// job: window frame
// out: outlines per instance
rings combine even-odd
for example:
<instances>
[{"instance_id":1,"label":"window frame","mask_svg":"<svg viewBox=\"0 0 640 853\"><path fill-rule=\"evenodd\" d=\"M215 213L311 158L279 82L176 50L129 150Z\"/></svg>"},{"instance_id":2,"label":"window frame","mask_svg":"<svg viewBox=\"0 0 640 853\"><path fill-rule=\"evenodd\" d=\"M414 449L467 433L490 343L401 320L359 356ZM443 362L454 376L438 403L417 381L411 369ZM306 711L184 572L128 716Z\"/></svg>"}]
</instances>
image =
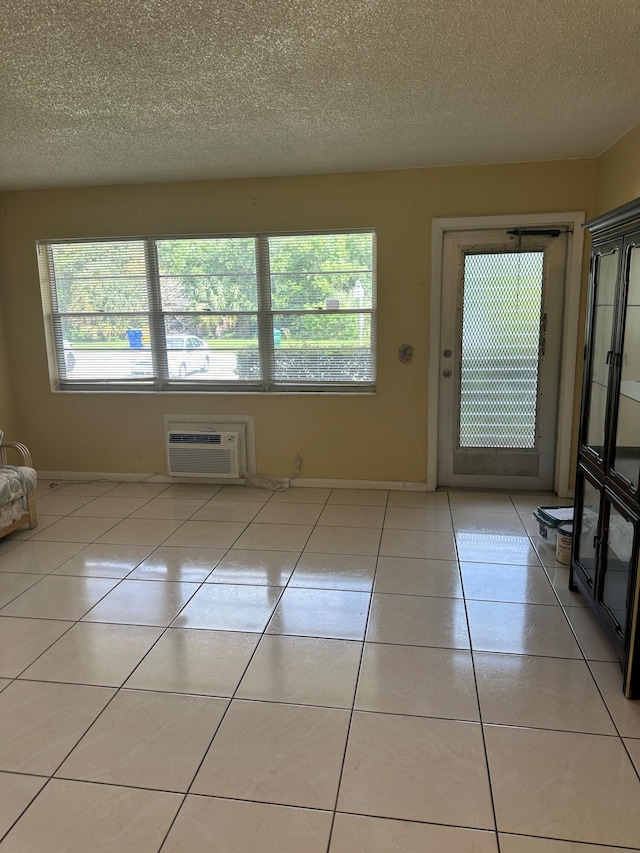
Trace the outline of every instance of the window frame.
<instances>
[{"instance_id":1,"label":"window frame","mask_svg":"<svg viewBox=\"0 0 640 853\"><path fill-rule=\"evenodd\" d=\"M373 228L298 231L152 235L38 240L36 244L51 383L52 390L63 392L208 393L290 393L371 394L376 392L377 350L376 346L377 288L377 231ZM333 380L303 382L276 380L274 373L275 338L274 333L274 314L314 315L311 309L273 309L271 304L272 286L270 267L269 239L273 237L292 237L335 236L365 233L371 237L372 260L371 269L361 271L371 276L371 308L323 308L322 315L368 315L370 319L370 340L371 378L366 380L341 381ZM257 310L181 311L163 309L161 296L162 280L158 264L157 244L163 241L195 240L253 239L255 243ZM72 312L59 310L54 267L51 250L55 246L118 242L141 243L146 260L145 269L148 303L146 311ZM165 317L230 316L255 318L257 322L257 348L262 377L258 380L236 378L227 380L218 379L196 380L170 378L166 339L172 335L166 332ZM147 377L89 380L76 379L66 375L66 352L62 324L65 318L98 317L104 313L116 317L143 316L148 320L150 337L149 353L153 374ZM184 338L196 337L193 333L187 333Z\"/></svg>"}]
</instances>

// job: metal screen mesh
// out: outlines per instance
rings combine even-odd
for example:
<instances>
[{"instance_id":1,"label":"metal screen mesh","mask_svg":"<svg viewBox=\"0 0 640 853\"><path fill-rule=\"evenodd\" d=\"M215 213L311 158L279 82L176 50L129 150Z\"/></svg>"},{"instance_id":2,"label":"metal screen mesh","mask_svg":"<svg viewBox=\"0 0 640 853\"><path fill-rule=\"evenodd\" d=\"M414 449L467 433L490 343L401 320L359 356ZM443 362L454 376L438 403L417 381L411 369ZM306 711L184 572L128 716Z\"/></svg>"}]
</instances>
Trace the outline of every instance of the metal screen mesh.
<instances>
[{"instance_id":1,"label":"metal screen mesh","mask_svg":"<svg viewBox=\"0 0 640 853\"><path fill-rule=\"evenodd\" d=\"M536 418L543 273L543 251L529 252L470 254L465 255L461 369L459 447L511 448L534 448L536 440Z\"/></svg>"}]
</instances>

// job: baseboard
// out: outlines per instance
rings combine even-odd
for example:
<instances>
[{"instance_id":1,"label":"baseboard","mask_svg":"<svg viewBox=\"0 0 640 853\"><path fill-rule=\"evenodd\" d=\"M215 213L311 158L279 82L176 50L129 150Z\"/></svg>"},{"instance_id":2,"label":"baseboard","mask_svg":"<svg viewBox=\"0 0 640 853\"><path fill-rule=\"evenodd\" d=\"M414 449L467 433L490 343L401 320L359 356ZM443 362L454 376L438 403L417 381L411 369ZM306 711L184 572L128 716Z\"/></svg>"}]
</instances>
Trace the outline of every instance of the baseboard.
<instances>
[{"instance_id":1,"label":"baseboard","mask_svg":"<svg viewBox=\"0 0 640 853\"><path fill-rule=\"evenodd\" d=\"M244 480L224 480L213 478L197 478L175 477L164 474L137 473L121 473L58 471L38 471L39 480L69 481L84 482L97 480L123 482L144 482L166 484L182 483L189 484L244 485ZM418 491L427 491L427 484L415 482L324 478L292 478L290 482L290 488L374 489L385 490Z\"/></svg>"},{"instance_id":2,"label":"baseboard","mask_svg":"<svg viewBox=\"0 0 640 853\"><path fill-rule=\"evenodd\" d=\"M76 482L101 481L158 483L167 485L180 483L189 484L206 484L225 485L233 484L244 485L244 479L227 479L199 477L176 477L163 474L137 473L89 472L59 471L38 471L38 480L58 480L67 482L71 481Z\"/></svg>"},{"instance_id":3,"label":"baseboard","mask_svg":"<svg viewBox=\"0 0 640 853\"><path fill-rule=\"evenodd\" d=\"M153 475L145 474L119 473L63 471L37 471L39 480L57 480L83 482L101 480L123 482L142 482L147 480Z\"/></svg>"},{"instance_id":4,"label":"baseboard","mask_svg":"<svg viewBox=\"0 0 640 853\"><path fill-rule=\"evenodd\" d=\"M420 491L424 492L428 491L426 483L399 481L361 480L350 479L316 478L296 478L291 480L290 485L291 488L327 488L396 490L407 491Z\"/></svg>"}]
</instances>

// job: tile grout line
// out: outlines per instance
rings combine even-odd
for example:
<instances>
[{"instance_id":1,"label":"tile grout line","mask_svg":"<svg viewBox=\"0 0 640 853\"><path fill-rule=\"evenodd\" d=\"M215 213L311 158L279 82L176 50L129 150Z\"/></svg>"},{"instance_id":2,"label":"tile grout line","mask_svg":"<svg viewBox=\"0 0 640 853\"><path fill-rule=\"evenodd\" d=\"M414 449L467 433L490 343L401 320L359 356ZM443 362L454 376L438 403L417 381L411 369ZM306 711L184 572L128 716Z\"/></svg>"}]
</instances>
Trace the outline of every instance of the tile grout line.
<instances>
[{"instance_id":1,"label":"tile grout line","mask_svg":"<svg viewBox=\"0 0 640 853\"><path fill-rule=\"evenodd\" d=\"M368 629L372 606L381 547L384 528L384 523L389 505L389 492L387 491L383 521L380 531L380 535L374 571L371 584L367 614L364 625L363 637L350 712L338 781L327 842L326 853L330 853L338 810L338 806L348 752L352 726L355 713L363 661L366 647Z\"/></svg>"},{"instance_id":2,"label":"tile grout line","mask_svg":"<svg viewBox=\"0 0 640 853\"><path fill-rule=\"evenodd\" d=\"M493 784L485 733L483 718L474 654L474 650L471 629L464 586L464 581L461 569L457 543L457 540L454 535L454 541L458 562L458 568L462 590L469 642L470 657L471 661L478 710L480 731L482 740L490 799L495 828L494 833L497 849L497 853L501 852L501 846Z\"/></svg>"}]
</instances>

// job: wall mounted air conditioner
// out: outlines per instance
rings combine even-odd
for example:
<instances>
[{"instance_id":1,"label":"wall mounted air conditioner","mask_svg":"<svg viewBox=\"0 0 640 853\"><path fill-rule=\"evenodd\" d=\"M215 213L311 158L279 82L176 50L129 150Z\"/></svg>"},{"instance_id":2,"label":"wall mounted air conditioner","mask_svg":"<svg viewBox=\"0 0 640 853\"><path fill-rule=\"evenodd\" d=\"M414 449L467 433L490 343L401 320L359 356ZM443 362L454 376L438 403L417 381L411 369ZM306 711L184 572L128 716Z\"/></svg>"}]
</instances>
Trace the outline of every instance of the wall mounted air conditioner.
<instances>
[{"instance_id":1,"label":"wall mounted air conditioner","mask_svg":"<svg viewBox=\"0 0 640 853\"><path fill-rule=\"evenodd\" d=\"M242 464L241 453L241 439L239 432L221 431L198 424L191 425L172 425L167 432L168 471L170 475L189 477L206 477L235 480L245 473L246 467Z\"/></svg>"}]
</instances>

